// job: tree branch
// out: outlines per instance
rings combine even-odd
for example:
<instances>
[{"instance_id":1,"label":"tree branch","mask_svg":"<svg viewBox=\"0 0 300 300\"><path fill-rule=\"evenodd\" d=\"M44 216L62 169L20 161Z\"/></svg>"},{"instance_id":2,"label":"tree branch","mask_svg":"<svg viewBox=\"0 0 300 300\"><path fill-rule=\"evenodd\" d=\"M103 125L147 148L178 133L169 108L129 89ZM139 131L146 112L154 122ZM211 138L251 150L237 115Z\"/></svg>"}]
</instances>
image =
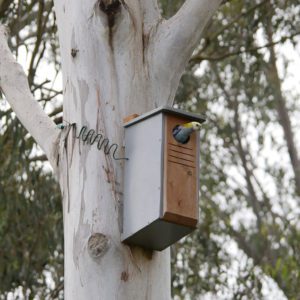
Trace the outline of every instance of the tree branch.
<instances>
[{"instance_id":1,"label":"tree branch","mask_svg":"<svg viewBox=\"0 0 300 300\"><path fill-rule=\"evenodd\" d=\"M185 2L178 12L170 19L162 22L157 31L155 46L155 51L157 58L155 62L155 71L160 77L167 78L172 84L167 88L171 89L170 94L170 99L174 96L176 91L172 90L172 87L176 87L191 55L199 42L202 32L210 18L215 12L222 1L220 0L186 0ZM170 66L167 69L166 66Z\"/></svg>"},{"instance_id":2,"label":"tree branch","mask_svg":"<svg viewBox=\"0 0 300 300\"><path fill-rule=\"evenodd\" d=\"M27 78L22 68L15 60L7 44L7 32L4 26L0 25L0 55L1 59L0 64L0 87L12 108L21 122L41 147L44 151L53 167L55 167L56 161L56 154L57 142L60 131L56 127L55 123L49 118L35 99L30 91Z\"/></svg>"},{"instance_id":3,"label":"tree branch","mask_svg":"<svg viewBox=\"0 0 300 300\"><path fill-rule=\"evenodd\" d=\"M36 156L29 159L30 162L44 161L48 160L47 159L46 155L38 155L40 156Z\"/></svg>"},{"instance_id":4,"label":"tree branch","mask_svg":"<svg viewBox=\"0 0 300 300\"><path fill-rule=\"evenodd\" d=\"M230 28L237 22L242 18L243 18L254 12L257 9L266 4L268 0L263 0L263 1L253 6L248 10L236 16L226 25L222 27L219 31L215 33L211 36L209 36L209 42L206 42L201 49L198 50L197 54L194 54L194 55L191 60L196 57L202 58L202 54L209 44L213 41L217 39L219 35L220 35L226 30ZM207 57L210 57L208 54Z\"/></svg>"},{"instance_id":5,"label":"tree branch","mask_svg":"<svg viewBox=\"0 0 300 300\"><path fill-rule=\"evenodd\" d=\"M42 42L43 30L43 18L44 8L44 4L41 0L41 2L39 2L39 10L37 22L37 32L35 44L34 49L32 53L31 59L28 72L28 79L30 86L34 81L34 77L36 72L36 68L34 66L35 59L38 54L38 51ZM46 20L45 23L46 25Z\"/></svg>"},{"instance_id":6,"label":"tree branch","mask_svg":"<svg viewBox=\"0 0 300 300\"><path fill-rule=\"evenodd\" d=\"M172 56L171 60L183 60L187 62L200 39L203 30L208 21L220 5L221 0L186 0L180 10L169 20L163 23L162 28L162 33L165 37L165 39L161 41L163 50L167 52L163 53L168 57Z\"/></svg>"},{"instance_id":7,"label":"tree branch","mask_svg":"<svg viewBox=\"0 0 300 300\"><path fill-rule=\"evenodd\" d=\"M179 55L188 48L190 52L193 51L199 41L202 31L207 23L211 17L215 12L219 6L222 0L186 0L180 10L169 20L164 24L166 32L169 36L169 38L166 44L170 44L169 49L176 45L176 49L182 48L181 50L177 50Z\"/></svg>"},{"instance_id":8,"label":"tree branch","mask_svg":"<svg viewBox=\"0 0 300 300\"><path fill-rule=\"evenodd\" d=\"M198 54L194 56L190 59L190 63L193 65L197 63L199 63L206 60L207 61L218 61L234 56L241 54L255 52L259 50L272 47L278 44L284 43L285 41L293 39L293 38L298 36L300 33L299 31L296 32L288 36L285 36L276 41L269 42L264 45L245 49L240 49L236 51L232 52L230 52L217 56L207 56L199 54Z\"/></svg>"},{"instance_id":9,"label":"tree branch","mask_svg":"<svg viewBox=\"0 0 300 300\"><path fill-rule=\"evenodd\" d=\"M17 35L18 31L19 32L25 27L29 25L33 22L36 22L40 13L39 10L34 8L34 7L36 3L34 0L33 3L31 3L27 9L28 9L27 13L23 14L20 18L14 19L9 25L11 36ZM44 3L44 12L48 12L52 10L53 4L51 1ZM36 31L34 31L33 33L35 37L36 35Z\"/></svg>"}]
</instances>

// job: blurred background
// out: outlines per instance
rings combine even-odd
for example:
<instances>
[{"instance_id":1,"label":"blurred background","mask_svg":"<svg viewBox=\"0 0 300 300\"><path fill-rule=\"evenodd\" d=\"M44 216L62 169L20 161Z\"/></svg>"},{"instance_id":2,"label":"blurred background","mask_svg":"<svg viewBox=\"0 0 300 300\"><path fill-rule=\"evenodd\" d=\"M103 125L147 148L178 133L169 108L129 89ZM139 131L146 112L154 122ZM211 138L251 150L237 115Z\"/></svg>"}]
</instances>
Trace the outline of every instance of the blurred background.
<instances>
[{"instance_id":1,"label":"blurred background","mask_svg":"<svg viewBox=\"0 0 300 300\"><path fill-rule=\"evenodd\" d=\"M200 219L198 230L172 247L172 295L174 299L300 299L300 76L300 0L226 0L206 28L183 76L175 100L175 106L192 112L205 114L208 120L201 132L200 198L199 209ZM0 299L63 299L63 230L60 191L44 155L20 123L0 92ZM62 88L56 23L52 0L0 0L0 21L10 27L9 45L26 72L32 92L51 118L58 124L62 121ZM175 14L184 0L161 0L160 5L163 16L168 18Z\"/></svg>"}]
</instances>

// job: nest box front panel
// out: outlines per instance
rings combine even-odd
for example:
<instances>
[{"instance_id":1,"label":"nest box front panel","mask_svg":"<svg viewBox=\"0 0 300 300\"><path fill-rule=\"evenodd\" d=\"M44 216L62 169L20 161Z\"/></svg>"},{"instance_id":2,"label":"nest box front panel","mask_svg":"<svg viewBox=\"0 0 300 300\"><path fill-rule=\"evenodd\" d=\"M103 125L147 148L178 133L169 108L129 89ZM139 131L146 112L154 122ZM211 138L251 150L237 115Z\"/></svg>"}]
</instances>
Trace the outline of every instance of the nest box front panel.
<instances>
[{"instance_id":1,"label":"nest box front panel","mask_svg":"<svg viewBox=\"0 0 300 300\"><path fill-rule=\"evenodd\" d=\"M190 121L187 117L166 114L164 122L165 132L164 159L164 188L163 211L163 220L190 227L196 227L198 220L198 179L199 169L198 165L199 139L198 134L192 134L189 141L185 144L182 144L176 141L173 136L173 128L178 125L190 122Z\"/></svg>"}]
</instances>

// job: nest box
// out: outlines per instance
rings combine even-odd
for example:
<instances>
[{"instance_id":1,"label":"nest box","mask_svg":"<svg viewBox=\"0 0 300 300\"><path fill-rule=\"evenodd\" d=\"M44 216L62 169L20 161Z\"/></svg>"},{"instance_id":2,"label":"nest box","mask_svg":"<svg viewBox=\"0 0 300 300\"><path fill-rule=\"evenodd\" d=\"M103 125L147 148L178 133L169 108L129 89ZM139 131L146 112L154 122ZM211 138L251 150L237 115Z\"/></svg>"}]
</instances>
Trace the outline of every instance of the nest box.
<instances>
[{"instance_id":1,"label":"nest box","mask_svg":"<svg viewBox=\"0 0 300 300\"><path fill-rule=\"evenodd\" d=\"M175 126L193 121L204 123L204 117L168 107L162 107L135 118L125 124L125 157L129 158L125 163L125 173L122 241L129 244L139 245L145 248L156 250L163 250L194 230L198 222L199 168L199 132L193 133L186 144L181 144L174 139L172 132Z\"/></svg>"}]
</instances>

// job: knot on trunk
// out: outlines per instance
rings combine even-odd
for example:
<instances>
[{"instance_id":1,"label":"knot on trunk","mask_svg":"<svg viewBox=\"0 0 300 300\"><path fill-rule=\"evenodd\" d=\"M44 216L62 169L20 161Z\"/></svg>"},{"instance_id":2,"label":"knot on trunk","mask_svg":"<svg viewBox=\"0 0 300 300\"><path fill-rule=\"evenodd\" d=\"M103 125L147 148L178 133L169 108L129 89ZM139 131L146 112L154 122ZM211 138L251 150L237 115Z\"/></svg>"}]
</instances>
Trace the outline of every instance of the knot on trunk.
<instances>
[{"instance_id":1,"label":"knot on trunk","mask_svg":"<svg viewBox=\"0 0 300 300\"><path fill-rule=\"evenodd\" d=\"M99 2L99 6L101 10L109 16L112 16L119 12L120 10L121 3L120 0L100 0Z\"/></svg>"},{"instance_id":2,"label":"knot on trunk","mask_svg":"<svg viewBox=\"0 0 300 300\"><path fill-rule=\"evenodd\" d=\"M109 247L109 240L104 234L100 233L95 233L91 235L88 241L88 252L90 256L94 259L100 259L107 251Z\"/></svg>"},{"instance_id":3,"label":"knot on trunk","mask_svg":"<svg viewBox=\"0 0 300 300\"><path fill-rule=\"evenodd\" d=\"M123 271L121 274L121 280L125 282L127 282L129 278L129 275L127 271Z\"/></svg>"}]
</instances>

